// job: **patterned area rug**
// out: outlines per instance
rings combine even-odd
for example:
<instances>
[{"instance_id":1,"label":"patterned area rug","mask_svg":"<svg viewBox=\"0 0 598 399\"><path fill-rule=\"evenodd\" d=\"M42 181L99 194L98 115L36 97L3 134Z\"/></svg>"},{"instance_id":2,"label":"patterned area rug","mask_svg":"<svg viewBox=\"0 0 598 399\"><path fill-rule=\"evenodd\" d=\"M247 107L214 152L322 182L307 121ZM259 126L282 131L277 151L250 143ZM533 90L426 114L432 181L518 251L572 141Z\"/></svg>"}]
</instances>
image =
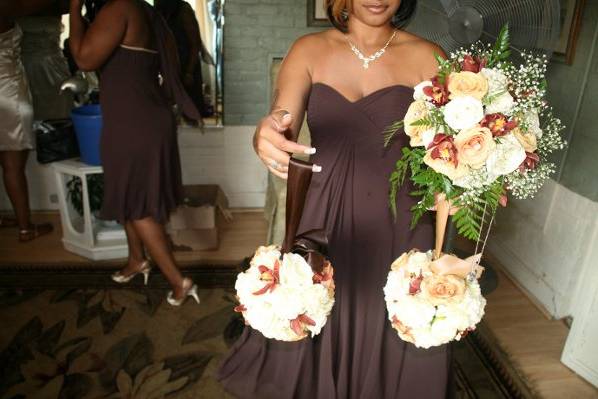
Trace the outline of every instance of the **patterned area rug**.
<instances>
[{"instance_id":1,"label":"patterned area rug","mask_svg":"<svg viewBox=\"0 0 598 399\"><path fill-rule=\"evenodd\" d=\"M153 288L81 290L74 289L31 291L0 290L0 398L78 398L126 398L130 399L177 398L229 398L213 376L223 355L242 329L242 323L232 310L234 298L230 290L215 288L200 290L201 306L189 301L179 308L173 308L164 301L166 290ZM509 383L504 382L474 335L454 345L458 398L481 398L485 399L517 397Z\"/></svg>"}]
</instances>

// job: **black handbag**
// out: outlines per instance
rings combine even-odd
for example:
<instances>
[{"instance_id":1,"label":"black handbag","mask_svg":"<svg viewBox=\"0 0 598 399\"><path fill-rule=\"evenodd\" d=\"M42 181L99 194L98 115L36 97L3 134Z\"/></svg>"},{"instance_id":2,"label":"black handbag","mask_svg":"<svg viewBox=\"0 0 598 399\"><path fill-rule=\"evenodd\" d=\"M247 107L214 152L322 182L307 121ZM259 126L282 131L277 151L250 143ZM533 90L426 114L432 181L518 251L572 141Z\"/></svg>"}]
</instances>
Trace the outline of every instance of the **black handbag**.
<instances>
[{"instance_id":1,"label":"black handbag","mask_svg":"<svg viewBox=\"0 0 598 399\"><path fill-rule=\"evenodd\" d=\"M36 123L34 127L36 143L37 159L39 163L44 164L63 160L80 156L79 148L72 120L70 119L53 119Z\"/></svg>"}]
</instances>

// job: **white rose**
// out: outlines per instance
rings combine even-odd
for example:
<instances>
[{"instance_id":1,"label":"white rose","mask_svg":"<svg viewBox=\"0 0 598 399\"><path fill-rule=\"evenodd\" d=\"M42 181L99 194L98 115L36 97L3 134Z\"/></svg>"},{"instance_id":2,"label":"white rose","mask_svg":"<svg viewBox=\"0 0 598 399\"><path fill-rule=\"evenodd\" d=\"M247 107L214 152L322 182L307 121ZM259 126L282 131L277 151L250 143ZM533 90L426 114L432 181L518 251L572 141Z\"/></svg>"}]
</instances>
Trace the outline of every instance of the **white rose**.
<instances>
[{"instance_id":1,"label":"white rose","mask_svg":"<svg viewBox=\"0 0 598 399\"><path fill-rule=\"evenodd\" d=\"M278 286L271 294L268 299L272 305L273 312L279 317L283 319L290 320L294 319L305 312L305 307L303 299L303 290L301 289L284 286Z\"/></svg>"},{"instance_id":2,"label":"white rose","mask_svg":"<svg viewBox=\"0 0 598 399\"><path fill-rule=\"evenodd\" d=\"M267 284L260 280L259 273L256 273L255 270L250 269L247 271L239 274L235 283L236 294L237 294L240 303L247 307L254 306L254 304L264 301L265 297L267 297L268 293L261 295L254 295L253 293L263 288Z\"/></svg>"},{"instance_id":3,"label":"white rose","mask_svg":"<svg viewBox=\"0 0 598 399\"><path fill-rule=\"evenodd\" d=\"M413 99L417 101L421 100L426 101L430 101L430 97L425 94L424 95L423 89L426 87L431 87L433 83L429 80L425 80L416 85L413 90L414 90Z\"/></svg>"},{"instance_id":4,"label":"white rose","mask_svg":"<svg viewBox=\"0 0 598 399\"><path fill-rule=\"evenodd\" d=\"M277 246L262 246L257 249L255 254L250 263L251 267L257 267L263 265L271 269L272 269L275 263L280 257L280 252Z\"/></svg>"},{"instance_id":5,"label":"white rose","mask_svg":"<svg viewBox=\"0 0 598 399\"><path fill-rule=\"evenodd\" d=\"M451 341L455 338L457 334L457 330L451 320L443 318L437 318L432 325L430 331L434 338L436 342L434 343L437 345L447 343Z\"/></svg>"},{"instance_id":6,"label":"white rose","mask_svg":"<svg viewBox=\"0 0 598 399\"><path fill-rule=\"evenodd\" d=\"M486 165L490 181L494 180L499 176L506 175L516 170L526 158L526 153L523 147L517 139L511 134L500 138L495 150L491 153L486 162Z\"/></svg>"},{"instance_id":7,"label":"white rose","mask_svg":"<svg viewBox=\"0 0 598 399\"><path fill-rule=\"evenodd\" d=\"M307 326L308 330L311 332L312 336L319 334L325 324L334 304L334 298L325 287L320 284L315 284L308 289L304 296L305 301L306 315L312 319L315 323L315 326Z\"/></svg>"},{"instance_id":8,"label":"white rose","mask_svg":"<svg viewBox=\"0 0 598 399\"><path fill-rule=\"evenodd\" d=\"M416 329L429 326L436 312L435 307L426 301L422 300L416 296L412 295L401 297L398 301L396 301L389 309L389 313L392 309L394 315L406 326Z\"/></svg>"},{"instance_id":9,"label":"white rose","mask_svg":"<svg viewBox=\"0 0 598 399\"><path fill-rule=\"evenodd\" d=\"M280 324L280 319L276 317L269 304L264 303L264 305L262 306L249 307L244 313L244 317L247 323L253 328L259 331L268 338L274 338L272 331L276 330Z\"/></svg>"},{"instance_id":10,"label":"white rose","mask_svg":"<svg viewBox=\"0 0 598 399\"><path fill-rule=\"evenodd\" d=\"M411 335L415 337L416 341L414 343L416 347L426 349L441 344L437 339L432 333L430 327L423 328L411 331Z\"/></svg>"},{"instance_id":11,"label":"white rose","mask_svg":"<svg viewBox=\"0 0 598 399\"><path fill-rule=\"evenodd\" d=\"M543 133L540 127L540 122L539 117L537 111L533 110L523 115L522 120L527 127L527 131L534 134L537 138L541 138Z\"/></svg>"},{"instance_id":12,"label":"white rose","mask_svg":"<svg viewBox=\"0 0 598 399\"><path fill-rule=\"evenodd\" d=\"M311 268L304 259L303 257L297 254L290 253L286 255L285 253L279 273L281 285L296 287L304 287L313 285L313 272Z\"/></svg>"},{"instance_id":13,"label":"white rose","mask_svg":"<svg viewBox=\"0 0 598 399\"><path fill-rule=\"evenodd\" d=\"M515 104L513 97L509 93L505 91L499 96L494 98L492 102L486 106L486 111L485 109L486 114L501 113L506 115L510 114Z\"/></svg>"},{"instance_id":14,"label":"white rose","mask_svg":"<svg viewBox=\"0 0 598 399\"><path fill-rule=\"evenodd\" d=\"M508 79L506 75L499 69L493 68L484 68L479 72L487 79L489 87L488 95L492 95L498 93L503 92L508 90Z\"/></svg>"},{"instance_id":15,"label":"white rose","mask_svg":"<svg viewBox=\"0 0 598 399\"><path fill-rule=\"evenodd\" d=\"M405 275L405 269L400 269L402 270L390 271L387 278L387 282L383 290L385 295L386 302L391 302L399 299L409 293L410 279L409 277Z\"/></svg>"},{"instance_id":16,"label":"white rose","mask_svg":"<svg viewBox=\"0 0 598 399\"><path fill-rule=\"evenodd\" d=\"M445 121L452 129L457 130L469 129L481 121L484 116L484 111L482 103L474 97L466 96L458 97L446 104L443 111Z\"/></svg>"},{"instance_id":17,"label":"white rose","mask_svg":"<svg viewBox=\"0 0 598 399\"><path fill-rule=\"evenodd\" d=\"M411 273L418 275L422 272L429 271L429 265L432 260L432 255L430 251L428 252L416 252L411 255L408 260L407 265L407 270Z\"/></svg>"}]
</instances>

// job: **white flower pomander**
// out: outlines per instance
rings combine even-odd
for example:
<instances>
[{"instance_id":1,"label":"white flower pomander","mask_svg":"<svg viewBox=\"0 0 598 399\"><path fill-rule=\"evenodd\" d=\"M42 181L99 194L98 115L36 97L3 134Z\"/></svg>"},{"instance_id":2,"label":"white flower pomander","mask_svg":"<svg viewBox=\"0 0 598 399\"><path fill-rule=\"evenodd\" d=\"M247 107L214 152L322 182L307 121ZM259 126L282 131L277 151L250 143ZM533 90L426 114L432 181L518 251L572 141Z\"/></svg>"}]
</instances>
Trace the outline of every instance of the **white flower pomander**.
<instances>
[{"instance_id":1,"label":"white flower pomander","mask_svg":"<svg viewBox=\"0 0 598 399\"><path fill-rule=\"evenodd\" d=\"M417 101L430 101L430 97L425 94L424 95L423 89L426 87L430 87L432 86L432 82L430 80L426 80L421 82L414 87L413 99Z\"/></svg>"},{"instance_id":2,"label":"white flower pomander","mask_svg":"<svg viewBox=\"0 0 598 399\"><path fill-rule=\"evenodd\" d=\"M523 122L527 127L527 132L532 133L539 139L542 137L543 132L540 126L540 122L538 113L536 110L532 110L527 113L523 115Z\"/></svg>"},{"instance_id":3,"label":"white flower pomander","mask_svg":"<svg viewBox=\"0 0 598 399\"><path fill-rule=\"evenodd\" d=\"M509 92L506 91L496 97L494 97L492 102L486 106L485 112L486 114L501 113L506 115L510 115L515 105L515 101Z\"/></svg>"},{"instance_id":4,"label":"white flower pomander","mask_svg":"<svg viewBox=\"0 0 598 399\"><path fill-rule=\"evenodd\" d=\"M484 116L484 109L482 103L474 97L468 96L464 96L462 97L458 97L447 103L443 110L444 118L447 124L453 129L458 131L471 128L480 122Z\"/></svg>"},{"instance_id":5,"label":"white flower pomander","mask_svg":"<svg viewBox=\"0 0 598 399\"><path fill-rule=\"evenodd\" d=\"M427 348L444 344L459 339L479 323L484 313L486 301L483 297L477 280L469 281L462 273L462 269L446 269L450 263L441 264L434 260L431 251L423 252L412 250L403 254L393 262L387 277L387 282L383 290L389 319L400 338L420 348Z\"/></svg>"},{"instance_id":6,"label":"white flower pomander","mask_svg":"<svg viewBox=\"0 0 598 399\"><path fill-rule=\"evenodd\" d=\"M500 176L509 174L518 168L526 158L526 154L525 150L517 138L513 134L509 134L500 138L495 150L490 154L486 162L486 166L490 182Z\"/></svg>"},{"instance_id":7,"label":"white flower pomander","mask_svg":"<svg viewBox=\"0 0 598 399\"><path fill-rule=\"evenodd\" d=\"M277 246L258 248L247 270L238 274L235 284L236 294L240 304L235 309L243 314L246 324L259 331L267 338L285 341L297 341L309 335L313 336L318 335L325 324L334 304L334 285L332 279L333 271L328 262L323 273L316 278L311 266L300 255L288 253L281 257L281 252Z\"/></svg>"},{"instance_id":8,"label":"white flower pomander","mask_svg":"<svg viewBox=\"0 0 598 399\"><path fill-rule=\"evenodd\" d=\"M488 80L488 95L491 96L501 92L504 92L508 90L508 78L500 69L494 68L484 68L479 72Z\"/></svg>"}]
</instances>

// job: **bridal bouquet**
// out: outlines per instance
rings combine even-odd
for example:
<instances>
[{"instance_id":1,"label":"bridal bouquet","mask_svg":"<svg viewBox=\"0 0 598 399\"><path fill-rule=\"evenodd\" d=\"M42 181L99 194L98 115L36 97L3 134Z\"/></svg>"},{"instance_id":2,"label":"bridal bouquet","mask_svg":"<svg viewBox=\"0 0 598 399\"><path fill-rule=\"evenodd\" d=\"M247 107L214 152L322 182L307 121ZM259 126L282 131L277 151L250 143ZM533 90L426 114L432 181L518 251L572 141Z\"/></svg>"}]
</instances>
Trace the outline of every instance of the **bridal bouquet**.
<instances>
[{"instance_id":1,"label":"bridal bouquet","mask_svg":"<svg viewBox=\"0 0 598 399\"><path fill-rule=\"evenodd\" d=\"M333 270L329 262L326 262L322 272L314 272L311 267L301 255L294 253L286 253L282 256L279 248L275 246L258 248L250 263L249 269L239 274L236 281L235 287L240 305L234 309L242 314L246 323L268 338L284 341L298 341L309 335L314 336L320 333L334 304L334 295Z\"/></svg>"},{"instance_id":2,"label":"bridal bouquet","mask_svg":"<svg viewBox=\"0 0 598 399\"><path fill-rule=\"evenodd\" d=\"M385 146L402 127L410 140L410 147L403 148L402 156L390 178L391 187L390 204L396 214L396 195L408 172L416 190L411 194L422 198L412 209L413 213L412 227L420 217L435 204L435 195L442 192L458 211L453 217L459 233L470 239L478 239L485 212L493 213L499 204L506 206L507 191L519 199L532 198L554 170L554 165L546 159L550 153L565 146L559 134L563 127L560 121L554 117L546 102L546 76L547 58L523 53L523 64L516 66L510 59L508 26L504 26L494 46L488 46L478 43L467 50L461 49L450 55L449 59L437 58L439 66L438 74L430 80L421 82L414 89L413 100L403 120L392 124L385 132Z\"/></svg>"},{"instance_id":3,"label":"bridal bouquet","mask_svg":"<svg viewBox=\"0 0 598 399\"><path fill-rule=\"evenodd\" d=\"M404 254L392 264L384 291L390 321L402 339L423 348L440 345L462 337L475 328L476 324L482 319L486 302L482 295L476 278L466 279L474 259L462 260L450 255L443 255L439 260L433 260L432 251L424 252L413 250ZM481 274L481 266L474 271Z\"/></svg>"},{"instance_id":4,"label":"bridal bouquet","mask_svg":"<svg viewBox=\"0 0 598 399\"><path fill-rule=\"evenodd\" d=\"M565 146L559 134L563 127L547 105L545 76L547 59L529 54L522 54L523 63L517 67L510 59L509 29L505 25L493 47L477 43L467 50L461 49L450 55L449 59L437 58L439 66L438 74L430 80L422 82L415 87L412 101L403 120L393 123L385 132L385 146L402 127L411 145L404 148L391 176L390 205L395 215L397 194L408 173L415 190L410 194L421 198L412 208L412 228L426 211L436 208L436 243L434 252L421 252L414 250L404 254L393 263L384 289L389 319L402 339L424 348L450 342L473 330L484 314L485 300L481 294L477 280L481 274L481 253L464 260L441 252L448 216L451 210L455 211L453 218L459 233L479 244L484 226L488 224L482 246L483 251L498 204L506 206L508 192L518 199L532 198L554 170L554 165L546 159L550 153Z\"/></svg>"}]
</instances>

